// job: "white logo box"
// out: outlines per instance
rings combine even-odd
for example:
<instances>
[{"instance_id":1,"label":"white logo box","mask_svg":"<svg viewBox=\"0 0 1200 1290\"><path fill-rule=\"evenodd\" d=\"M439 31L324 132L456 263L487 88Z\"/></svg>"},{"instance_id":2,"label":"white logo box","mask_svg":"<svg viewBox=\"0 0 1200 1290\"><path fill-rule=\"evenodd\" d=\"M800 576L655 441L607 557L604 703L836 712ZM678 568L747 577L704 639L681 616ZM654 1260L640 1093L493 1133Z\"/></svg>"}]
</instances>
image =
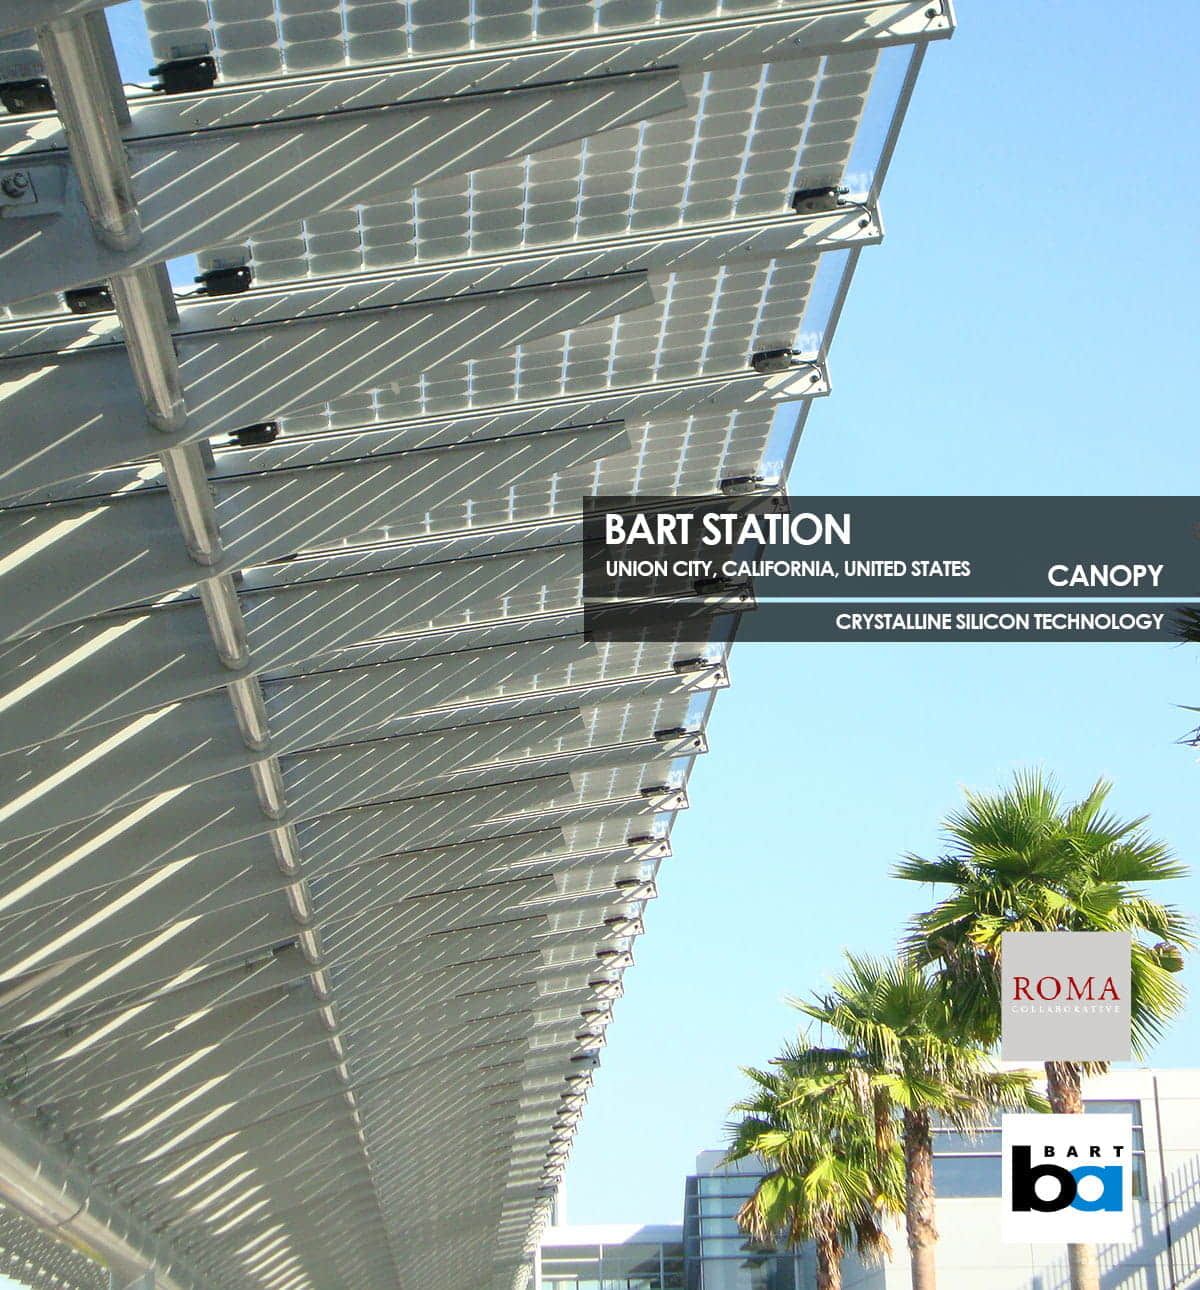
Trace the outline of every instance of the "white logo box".
<instances>
[{"instance_id":1,"label":"white logo box","mask_svg":"<svg viewBox=\"0 0 1200 1290\"><path fill-rule=\"evenodd\" d=\"M1004 1215L1002 1238L1005 1243L1108 1243L1132 1239L1134 1232L1132 1185L1133 1165L1133 1128L1130 1114L1015 1114L1002 1116L1003 1191Z\"/></svg>"}]
</instances>

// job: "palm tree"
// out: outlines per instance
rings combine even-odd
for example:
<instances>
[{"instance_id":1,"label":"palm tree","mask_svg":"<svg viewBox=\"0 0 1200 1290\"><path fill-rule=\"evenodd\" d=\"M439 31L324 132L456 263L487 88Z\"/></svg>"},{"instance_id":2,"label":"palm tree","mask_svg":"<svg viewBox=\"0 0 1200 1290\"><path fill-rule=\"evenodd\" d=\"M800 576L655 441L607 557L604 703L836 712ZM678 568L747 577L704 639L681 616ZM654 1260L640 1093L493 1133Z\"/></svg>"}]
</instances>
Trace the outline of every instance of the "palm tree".
<instances>
[{"instance_id":1,"label":"palm tree","mask_svg":"<svg viewBox=\"0 0 1200 1290\"><path fill-rule=\"evenodd\" d=\"M753 1093L732 1108L742 1119L730 1126L730 1146L724 1159L729 1163L757 1155L769 1168L736 1216L739 1224L754 1243L773 1249L780 1239L793 1246L811 1240L815 1245L817 1290L841 1290L841 1259L852 1244L866 1263L888 1256L891 1248L881 1225L884 1215L902 1212L903 1174L897 1143L877 1121L862 1084L842 1078L824 1082L794 1077L784 1070L770 1072L748 1068L743 1071L754 1083Z\"/></svg>"},{"instance_id":2,"label":"palm tree","mask_svg":"<svg viewBox=\"0 0 1200 1290\"><path fill-rule=\"evenodd\" d=\"M793 1077L816 1074L812 1063L854 1072L864 1080L888 1117L899 1119L905 1171L905 1220L914 1290L934 1290L936 1279L933 1156L932 1133L935 1120L967 1132L985 1122L993 1108L1046 1110L1045 1100L1033 1090L1032 1072L995 1070L986 1048L965 1037L948 993L936 978L904 959L880 959L847 954L847 971L833 982L829 992L809 1001L791 1001L806 1015L843 1038L843 1048L805 1048L784 1054L782 1068Z\"/></svg>"},{"instance_id":3,"label":"palm tree","mask_svg":"<svg viewBox=\"0 0 1200 1290\"><path fill-rule=\"evenodd\" d=\"M1081 801L1065 806L1054 782L1038 771L1018 772L1009 791L991 794L967 793L965 807L949 816L942 826L952 849L939 859L907 856L894 872L903 879L949 886L952 892L913 920L904 948L918 965L935 964L963 1010L964 1022L978 1042L995 1043L1000 1032L1000 952L1002 935L1010 931L1120 931L1132 935L1131 1009L1133 1051L1142 1058L1183 1006L1184 992L1175 975L1182 966L1181 949L1192 946L1189 920L1172 906L1151 900L1138 885L1181 877L1188 872L1163 843L1147 835L1144 818L1124 822L1103 810L1111 786L1101 779ZM1057 1113L1082 1113L1082 1076L1105 1065L1047 1060L1045 1068L1050 1105ZM1070 1246L1073 1290L1099 1290L1098 1270L1091 1246Z\"/></svg>"}]
</instances>

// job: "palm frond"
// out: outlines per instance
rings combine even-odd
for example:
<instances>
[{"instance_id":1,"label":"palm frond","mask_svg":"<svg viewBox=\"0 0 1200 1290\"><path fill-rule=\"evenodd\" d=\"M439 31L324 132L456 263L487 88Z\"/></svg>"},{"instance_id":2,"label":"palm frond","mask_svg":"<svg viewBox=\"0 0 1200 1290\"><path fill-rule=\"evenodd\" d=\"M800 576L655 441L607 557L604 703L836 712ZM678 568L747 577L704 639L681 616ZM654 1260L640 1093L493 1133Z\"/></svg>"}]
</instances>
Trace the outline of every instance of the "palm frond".
<instances>
[{"instance_id":1,"label":"palm frond","mask_svg":"<svg viewBox=\"0 0 1200 1290\"><path fill-rule=\"evenodd\" d=\"M964 805L947 816L943 829L953 849L931 861L907 855L894 872L907 880L929 882L950 890L911 921L902 941L902 955L914 964L933 968L949 990L956 1021L963 1031L986 1044L998 1038L1000 1017L999 952L1003 935L1013 931L1122 931L1175 948L1162 952L1157 967L1145 946L1135 952L1133 1031L1136 1050L1145 1054L1182 1007L1182 985L1173 976L1181 951L1196 946L1195 924L1174 906L1151 899L1143 886L1184 876L1189 870L1164 843L1149 834L1146 818L1121 819L1106 808L1112 785L1101 778L1079 801L1065 805L1054 780L1039 769L1018 771L1008 789L992 793L966 792Z\"/></svg>"},{"instance_id":2,"label":"palm frond","mask_svg":"<svg viewBox=\"0 0 1200 1290\"><path fill-rule=\"evenodd\" d=\"M875 1258L884 1247L880 1219L903 1210L903 1160L894 1134L880 1130L878 1109L867 1073L850 1060L848 1050L823 1049L790 1043L769 1072L748 1068L745 1073L754 1087L733 1109L741 1116L728 1126L729 1145L725 1159L730 1162L757 1155L768 1169L737 1215L740 1226L755 1240L798 1242L813 1239L858 1244L865 1259Z\"/></svg>"}]
</instances>

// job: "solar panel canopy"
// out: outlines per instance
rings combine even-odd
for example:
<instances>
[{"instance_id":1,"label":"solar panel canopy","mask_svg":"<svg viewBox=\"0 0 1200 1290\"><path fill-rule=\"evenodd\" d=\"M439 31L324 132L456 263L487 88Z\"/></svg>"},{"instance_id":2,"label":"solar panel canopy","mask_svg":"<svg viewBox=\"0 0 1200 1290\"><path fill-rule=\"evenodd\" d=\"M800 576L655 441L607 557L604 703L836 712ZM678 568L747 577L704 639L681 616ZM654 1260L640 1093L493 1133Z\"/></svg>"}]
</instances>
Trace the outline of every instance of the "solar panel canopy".
<instances>
[{"instance_id":1,"label":"solar panel canopy","mask_svg":"<svg viewBox=\"0 0 1200 1290\"><path fill-rule=\"evenodd\" d=\"M698 755L715 695L728 685L733 603L714 591L710 613L667 639L593 639L582 623L581 504L585 495L754 496L779 486L811 400L828 392L827 347L860 252L883 235L876 199L926 45L954 27L945 0L141 0L157 84L121 84L104 0L9 0L0 19L0 671L0 1271L38 1290L382 1287L520 1290L557 1189Z\"/></svg>"}]
</instances>

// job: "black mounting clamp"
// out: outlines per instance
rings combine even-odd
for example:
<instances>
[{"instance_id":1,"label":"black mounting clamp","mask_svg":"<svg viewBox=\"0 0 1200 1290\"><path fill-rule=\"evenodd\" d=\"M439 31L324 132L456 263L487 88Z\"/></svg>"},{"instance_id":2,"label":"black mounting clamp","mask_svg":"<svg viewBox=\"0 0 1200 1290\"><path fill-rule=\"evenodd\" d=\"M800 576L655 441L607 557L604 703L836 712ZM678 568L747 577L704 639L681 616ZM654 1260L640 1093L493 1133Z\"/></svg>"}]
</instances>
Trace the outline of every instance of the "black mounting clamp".
<instances>
[{"instance_id":1,"label":"black mounting clamp","mask_svg":"<svg viewBox=\"0 0 1200 1290\"><path fill-rule=\"evenodd\" d=\"M833 212L851 203L846 200L849 192L847 187L827 185L798 190L793 194L791 203L793 212L799 215Z\"/></svg>"},{"instance_id":2,"label":"black mounting clamp","mask_svg":"<svg viewBox=\"0 0 1200 1290\"><path fill-rule=\"evenodd\" d=\"M819 367L815 360L792 348L785 347L775 349L759 351L753 354L750 364L754 371L762 375L782 373L805 367L813 368L811 380L815 384L821 380Z\"/></svg>"},{"instance_id":3,"label":"black mounting clamp","mask_svg":"<svg viewBox=\"0 0 1200 1290\"><path fill-rule=\"evenodd\" d=\"M149 74L157 78L152 87L155 92L169 94L202 92L212 88L217 79L217 67L215 59L212 55L172 59L149 68Z\"/></svg>"},{"instance_id":4,"label":"black mounting clamp","mask_svg":"<svg viewBox=\"0 0 1200 1290\"><path fill-rule=\"evenodd\" d=\"M70 312L77 315L86 315L113 312L115 307L110 289L105 283L81 288L70 289L64 292L64 303Z\"/></svg>"},{"instance_id":5,"label":"black mounting clamp","mask_svg":"<svg viewBox=\"0 0 1200 1290\"><path fill-rule=\"evenodd\" d=\"M242 447L256 447L268 445L276 440L279 435L279 425L276 420L248 425L230 433L230 438L233 446Z\"/></svg>"},{"instance_id":6,"label":"black mounting clamp","mask_svg":"<svg viewBox=\"0 0 1200 1290\"><path fill-rule=\"evenodd\" d=\"M248 290L253 280L253 271L247 264L238 266L213 268L195 277L194 281L200 284L196 294L212 297L228 296L242 293Z\"/></svg>"},{"instance_id":7,"label":"black mounting clamp","mask_svg":"<svg viewBox=\"0 0 1200 1290\"><path fill-rule=\"evenodd\" d=\"M731 476L723 478L719 484L719 491L726 496L737 496L755 493L766 483L765 477L759 474L751 474L749 475Z\"/></svg>"},{"instance_id":8,"label":"black mounting clamp","mask_svg":"<svg viewBox=\"0 0 1200 1290\"><path fill-rule=\"evenodd\" d=\"M0 83L0 102L9 113L14 115L46 112L55 110L55 101L49 80L44 77L31 78Z\"/></svg>"}]
</instances>

